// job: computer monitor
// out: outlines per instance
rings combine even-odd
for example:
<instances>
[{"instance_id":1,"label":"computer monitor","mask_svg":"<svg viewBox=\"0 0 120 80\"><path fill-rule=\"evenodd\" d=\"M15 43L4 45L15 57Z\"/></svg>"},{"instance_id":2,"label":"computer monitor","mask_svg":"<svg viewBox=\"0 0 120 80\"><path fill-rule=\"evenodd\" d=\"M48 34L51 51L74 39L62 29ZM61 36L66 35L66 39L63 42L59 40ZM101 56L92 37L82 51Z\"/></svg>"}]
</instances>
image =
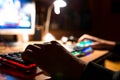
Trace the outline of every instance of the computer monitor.
<instances>
[{"instance_id":1,"label":"computer monitor","mask_svg":"<svg viewBox=\"0 0 120 80\"><path fill-rule=\"evenodd\" d=\"M25 35L34 34L35 28L35 5L34 1L30 0L0 0L0 35L20 35L24 36Z\"/></svg>"}]
</instances>

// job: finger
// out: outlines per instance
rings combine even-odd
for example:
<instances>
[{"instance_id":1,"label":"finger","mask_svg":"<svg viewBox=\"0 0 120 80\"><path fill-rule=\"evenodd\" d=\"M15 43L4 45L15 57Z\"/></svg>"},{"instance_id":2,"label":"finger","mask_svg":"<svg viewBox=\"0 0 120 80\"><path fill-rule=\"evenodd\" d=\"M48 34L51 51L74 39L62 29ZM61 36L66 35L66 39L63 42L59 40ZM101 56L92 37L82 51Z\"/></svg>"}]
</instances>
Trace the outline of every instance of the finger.
<instances>
[{"instance_id":1,"label":"finger","mask_svg":"<svg viewBox=\"0 0 120 80\"><path fill-rule=\"evenodd\" d=\"M99 39L95 37L87 34L85 34L79 38L78 41L79 42L86 40L88 40L88 39L93 41L97 41Z\"/></svg>"},{"instance_id":2,"label":"finger","mask_svg":"<svg viewBox=\"0 0 120 80\"><path fill-rule=\"evenodd\" d=\"M32 50L28 49L26 49L22 54L22 59L26 61L31 61L32 57L33 59L32 54Z\"/></svg>"},{"instance_id":3,"label":"finger","mask_svg":"<svg viewBox=\"0 0 120 80\"><path fill-rule=\"evenodd\" d=\"M44 44L33 44L40 47Z\"/></svg>"},{"instance_id":4,"label":"finger","mask_svg":"<svg viewBox=\"0 0 120 80\"><path fill-rule=\"evenodd\" d=\"M55 41L51 41L51 44L54 45L60 46L63 47L59 42Z\"/></svg>"},{"instance_id":5,"label":"finger","mask_svg":"<svg viewBox=\"0 0 120 80\"><path fill-rule=\"evenodd\" d=\"M32 50L28 49L24 51L22 55L23 60L28 61L26 62L31 62L35 63L39 61L39 59L40 61L43 56L40 54L42 53L41 50L37 51L39 50L35 51ZM45 58L45 57L44 56L44 58Z\"/></svg>"},{"instance_id":6,"label":"finger","mask_svg":"<svg viewBox=\"0 0 120 80\"><path fill-rule=\"evenodd\" d=\"M85 34L79 38L78 41L79 42L83 41L87 38L90 37L86 34Z\"/></svg>"},{"instance_id":7,"label":"finger","mask_svg":"<svg viewBox=\"0 0 120 80\"><path fill-rule=\"evenodd\" d=\"M100 47L100 43L98 42L93 42L95 43L91 44L91 47L94 49L99 49Z\"/></svg>"},{"instance_id":8,"label":"finger","mask_svg":"<svg viewBox=\"0 0 120 80\"><path fill-rule=\"evenodd\" d=\"M25 50L29 49L33 51L36 51L41 49L42 48L36 45L28 45L26 49Z\"/></svg>"},{"instance_id":9,"label":"finger","mask_svg":"<svg viewBox=\"0 0 120 80\"><path fill-rule=\"evenodd\" d=\"M51 41L51 43L57 45L55 44L60 44L56 41Z\"/></svg>"}]
</instances>

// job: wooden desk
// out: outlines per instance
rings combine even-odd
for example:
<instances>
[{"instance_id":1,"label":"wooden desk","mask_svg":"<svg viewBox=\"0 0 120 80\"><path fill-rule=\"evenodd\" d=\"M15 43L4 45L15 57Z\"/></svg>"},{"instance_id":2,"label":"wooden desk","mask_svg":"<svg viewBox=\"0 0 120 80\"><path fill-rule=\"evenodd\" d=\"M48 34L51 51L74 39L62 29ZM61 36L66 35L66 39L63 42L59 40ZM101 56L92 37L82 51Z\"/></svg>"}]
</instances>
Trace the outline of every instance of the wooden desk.
<instances>
[{"instance_id":1,"label":"wooden desk","mask_svg":"<svg viewBox=\"0 0 120 80\"><path fill-rule=\"evenodd\" d=\"M18 52L18 51L24 51L24 50L28 44L29 45L29 44L38 44L38 43L42 43L42 42L29 42L29 43L23 43L24 44L18 45L17 47L13 47L11 46L11 47L6 46L6 48L4 48L4 50L2 50L0 49L0 53ZM93 53L87 56L79 58L87 63L101 57L102 56L106 55L108 51L98 51L97 49L96 51L93 51ZM14 79L15 78L15 80L23 80L23 79L17 78L15 76L8 74L3 71L3 72L0 72L0 80L3 78L13 78ZM42 73L42 74L39 75L35 77L34 80L45 80L45 79L50 77L45 75L45 74ZM24 76L28 76L28 75L24 75ZM5 79L5 80L9 80L9 79ZM11 70L12 71L14 72L14 70ZM10 70L10 69L9 70ZM11 80L12 80L12 79Z\"/></svg>"}]
</instances>

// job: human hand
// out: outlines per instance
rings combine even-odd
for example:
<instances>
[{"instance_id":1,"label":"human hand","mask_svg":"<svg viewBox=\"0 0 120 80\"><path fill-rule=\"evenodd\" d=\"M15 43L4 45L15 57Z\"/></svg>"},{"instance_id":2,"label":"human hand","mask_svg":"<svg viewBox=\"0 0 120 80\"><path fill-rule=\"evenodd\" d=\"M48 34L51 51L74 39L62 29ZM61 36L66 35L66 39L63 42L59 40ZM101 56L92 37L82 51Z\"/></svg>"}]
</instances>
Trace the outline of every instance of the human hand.
<instances>
[{"instance_id":1,"label":"human hand","mask_svg":"<svg viewBox=\"0 0 120 80\"><path fill-rule=\"evenodd\" d=\"M110 50L114 47L116 43L113 41L106 40L93 36L86 34L82 35L78 40L78 42L80 42L86 40L92 40L94 42L88 46L92 46L93 49L106 50Z\"/></svg>"},{"instance_id":2,"label":"human hand","mask_svg":"<svg viewBox=\"0 0 120 80\"><path fill-rule=\"evenodd\" d=\"M32 45L27 46L27 47L22 55L22 58L27 61L30 61L37 64L38 66L44 70L53 77L58 77L59 79L59 77L72 79L73 77L73 80L75 80L79 78L83 71L86 65L85 63L76 57L70 54L70 52L68 51L62 46L57 42L55 41L53 41L51 42L46 43L42 44L38 44Z\"/></svg>"}]
</instances>

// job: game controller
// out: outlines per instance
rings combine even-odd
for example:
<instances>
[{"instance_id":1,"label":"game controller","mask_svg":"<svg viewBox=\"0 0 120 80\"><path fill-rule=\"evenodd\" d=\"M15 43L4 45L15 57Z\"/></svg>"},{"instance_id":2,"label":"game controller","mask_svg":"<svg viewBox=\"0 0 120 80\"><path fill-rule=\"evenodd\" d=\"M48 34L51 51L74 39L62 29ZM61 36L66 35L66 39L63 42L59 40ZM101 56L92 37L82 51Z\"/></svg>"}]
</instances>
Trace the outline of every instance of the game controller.
<instances>
[{"instance_id":1,"label":"game controller","mask_svg":"<svg viewBox=\"0 0 120 80\"><path fill-rule=\"evenodd\" d=\"M91 40L87 40L77 43L73 50L72 52L71 50L71 54L75 56L82 57L80 56L85 56L91 54L93 52L93 48L89 45L93 44L93 41Z\"/></svg>"}]
</instances>

